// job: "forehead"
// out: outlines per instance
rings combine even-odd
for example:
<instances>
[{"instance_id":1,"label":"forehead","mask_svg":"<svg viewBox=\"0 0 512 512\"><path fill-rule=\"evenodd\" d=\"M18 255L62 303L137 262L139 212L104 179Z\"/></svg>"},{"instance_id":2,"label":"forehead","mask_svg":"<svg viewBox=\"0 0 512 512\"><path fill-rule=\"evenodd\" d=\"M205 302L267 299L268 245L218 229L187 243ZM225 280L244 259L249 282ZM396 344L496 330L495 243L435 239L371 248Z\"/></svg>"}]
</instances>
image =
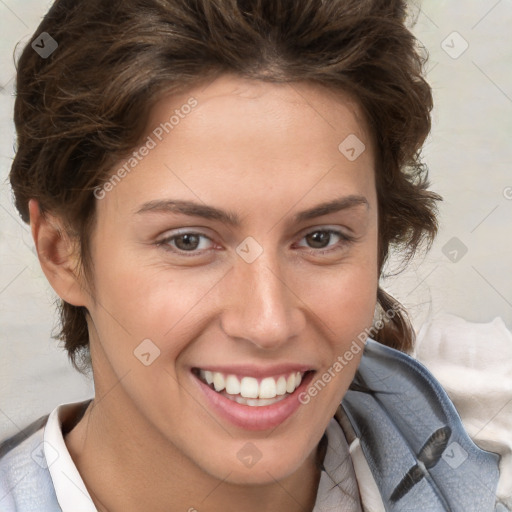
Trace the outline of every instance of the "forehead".
<instances>
[{"instance_id":1,"label":"forehead","mask_svg":"<svg viewBox=\"0 0 512 512\"><path fill-rule=\"evenodd\" d=\"M291 135L298 140L305 135L311 137L332 138L336 141L345 135L356 134L362 140L369 142L370 134L360 108L353 96L342 90L334 90L322 84L309 82L296 82L276 83L250 79L231 74L224 74L213 81L177 95L164 96L152 109L146 130L149 134L155 127L169 120L169 114L179 111L193 98L197 103L190 120L181 124L180 131L186 133L187 129L192 130L201 128L210 130L210 137L220 134L227 144L226 136L227 132L240 133L239 129L246 131L251 128L258 129L260 137L265 139L266 146L273 140L267 136L282 133L283 137L278 138L278 142L284 142L285 131L292 130Z\"/></svg>"},{"instance_id":2,"label":"forehead","mask_svg":"<svg viewBox=\"0 0 512 512\"><path fill-rule=\"evenodd\" d=\"M309 83L272 83L246 79L231 75L223 75L210 84L192 89L183 94L164 96L152 107L144 141L152 140L152 148L108 195L104 205L115 205L117 209L128 208L133 214L143 202L167 197L200 200L210 204L231 202L234 197L245 197L245 206L260 209L273 206L272 201L294 204L307 194L313 202L316 196L327 196L336 185L338 195L361 194L373 185L373 150L364 121L358 106L347 94ZM359 154L352 158L354 148Z\"/></svg>"}]
</instances>

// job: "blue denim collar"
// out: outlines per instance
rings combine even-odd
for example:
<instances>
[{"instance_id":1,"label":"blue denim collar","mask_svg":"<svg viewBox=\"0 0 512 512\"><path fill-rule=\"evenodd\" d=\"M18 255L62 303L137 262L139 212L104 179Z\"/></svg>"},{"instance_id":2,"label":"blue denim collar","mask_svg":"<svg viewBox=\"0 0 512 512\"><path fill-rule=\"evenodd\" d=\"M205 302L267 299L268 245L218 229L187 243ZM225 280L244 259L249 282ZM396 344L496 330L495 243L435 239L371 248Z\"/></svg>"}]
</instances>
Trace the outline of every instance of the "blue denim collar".
<instances>
[{"instance_id":1,"label":"blue denim collar","mask_svg":"<svg viewBox=\"0 0 512 512\"><path fill-rule=\"evenodd\" d=\"M480 512L506 510L496 503L496 492L499 476L499 456L481 449L470 439L453 404L440 384L423 365L408 355L383 345L369 338L353 383L342 401L342 405L357 436L381 494L386 510L390 512L423 511Z\"/></svg>"}]
</instances>

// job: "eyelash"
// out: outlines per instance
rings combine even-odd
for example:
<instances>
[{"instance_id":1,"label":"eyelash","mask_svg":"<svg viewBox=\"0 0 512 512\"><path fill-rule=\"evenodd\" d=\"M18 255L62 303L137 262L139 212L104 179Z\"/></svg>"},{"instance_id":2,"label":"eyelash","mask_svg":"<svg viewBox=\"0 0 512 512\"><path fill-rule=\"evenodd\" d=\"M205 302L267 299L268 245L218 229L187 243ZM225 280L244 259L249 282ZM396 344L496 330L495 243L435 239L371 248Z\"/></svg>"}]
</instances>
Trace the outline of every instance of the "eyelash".
<instances>
[{"instance_id":1,"label":"eyelash","mask_svg":"<svg viewBox=\"0 0 512 512\"><path fill-rule=\"evenodd\" d=\"M311 248L305 252L314 255L322 255L331 253L341 248L340 244L345 245L352 243L357 239L340 231L332 229L317 229L305 234L301 239L301 240L312 234L319 233L326 233L339 236L341 240L329 249L317 249ZM204 250L203 252L193 251L184 251L170 246L170 242L178 238L188 235L198 236L212 241L209 237L201 233L191 231L187 231L167 237L157 242L156 245L163 248L164 250L188 257L195 257L200 256L211 249Z\"/></svg>"}]
</instances>

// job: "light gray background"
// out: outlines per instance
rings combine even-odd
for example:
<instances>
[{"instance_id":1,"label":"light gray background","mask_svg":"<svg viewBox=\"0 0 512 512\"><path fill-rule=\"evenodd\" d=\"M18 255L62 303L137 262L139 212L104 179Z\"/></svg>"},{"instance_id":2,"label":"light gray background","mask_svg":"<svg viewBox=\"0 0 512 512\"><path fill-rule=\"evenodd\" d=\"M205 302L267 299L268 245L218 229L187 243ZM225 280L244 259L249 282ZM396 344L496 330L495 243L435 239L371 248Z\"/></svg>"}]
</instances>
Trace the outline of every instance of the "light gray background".
<instances>
[{"instance_id":1,"label":"light gray background","mask_svg":"<svg viewBox=\"0 0 512 512\"><path fill-rule=\"evenodd\" d=\"M512 25L512 0L454 0L448 1L426 0L415 11L417 18L413 30L431 54L427 77L434 91L433 129L424 150L424 159L429 166L433 189L446 198L440 209L441 232L427 257L419 257L400 275L383 281L384 286L408 307L416 329L446 311L473 322L488 322L499 316L512 329L512 52L510 29ZM15 432L31 420L49 412L60 403L84 399L93 395L92 383L72 370L65 354L50 337L56 319L53 303L56 297L46 281L34 252L29 230L20 220L12 203L7 177L13 155L14 133L12 119L14 80L13 49L18 41L23 45L30 41L41 19L51 2L36 0L0 0L0 49L2 61L0 74L0 262L0 439ZM468 249L462 258L461 243ZM445 245L455 237L455 246ZM467 50L457 57L467 43Z\"/></svg>"}]
</instances>

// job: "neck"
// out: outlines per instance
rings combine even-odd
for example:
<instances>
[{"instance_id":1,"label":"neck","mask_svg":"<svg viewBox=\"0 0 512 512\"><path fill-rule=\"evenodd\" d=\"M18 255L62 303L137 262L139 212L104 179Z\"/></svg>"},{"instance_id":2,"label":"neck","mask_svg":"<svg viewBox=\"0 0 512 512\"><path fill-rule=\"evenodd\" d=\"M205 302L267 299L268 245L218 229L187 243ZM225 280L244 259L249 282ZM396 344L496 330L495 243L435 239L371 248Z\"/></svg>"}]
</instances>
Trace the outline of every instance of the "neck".
<instances>
[{"instance_id":1,"label":"neck","mask_svg":"<svg viewBox=\"0 0 512 512\"><path fill-rule=\"evenodd\" d=\"M99 512L135 512L143 509L158 512L168 512L170 504L174 510L193 511L224 512L228 503L230 509L249 512L265 510L269 512L279 511L300 512L313 510L320 476L316 463L316 449L310 454L299 469L282 480L260 485L242 485L229 483L229 474L223 479L219 479L205 472L177 448L152 428L118 387L107 394L99 394L90 404L81 420L65 437L65 442L95 505Z\"/></svg>"}]
</instances>

